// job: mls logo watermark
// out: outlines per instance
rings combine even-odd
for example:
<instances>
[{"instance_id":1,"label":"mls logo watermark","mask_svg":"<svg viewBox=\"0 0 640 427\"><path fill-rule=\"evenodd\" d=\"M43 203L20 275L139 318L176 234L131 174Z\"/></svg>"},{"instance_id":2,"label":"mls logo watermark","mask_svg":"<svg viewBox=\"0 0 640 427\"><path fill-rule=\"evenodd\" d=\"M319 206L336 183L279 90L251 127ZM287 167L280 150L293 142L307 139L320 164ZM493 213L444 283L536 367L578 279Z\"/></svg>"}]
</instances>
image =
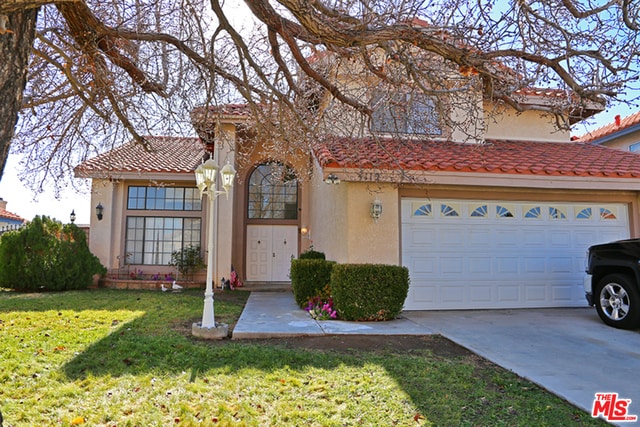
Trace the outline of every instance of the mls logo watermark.
<instances>
[{"instance_id":1,"label":"mls logo watermark","mask_svg":"<svg viewBox=\"0 0 640 427\"><path fill-rule=\"evenodd\" d=\"M603 417L606 421L613 422L634 422L638 420L638 416L629 414L629 407L631 403L631 399L621 399L618 397L618 393L596 393L592 409L592 418Z\"/></svg>"}]
</instances>

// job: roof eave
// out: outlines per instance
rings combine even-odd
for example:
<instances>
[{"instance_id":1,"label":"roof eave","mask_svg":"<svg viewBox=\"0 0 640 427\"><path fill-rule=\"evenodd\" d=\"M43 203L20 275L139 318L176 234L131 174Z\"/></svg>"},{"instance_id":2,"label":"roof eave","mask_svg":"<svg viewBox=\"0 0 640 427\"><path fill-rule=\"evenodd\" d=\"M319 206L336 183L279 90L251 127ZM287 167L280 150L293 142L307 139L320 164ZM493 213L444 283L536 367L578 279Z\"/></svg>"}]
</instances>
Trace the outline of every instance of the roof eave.
<instances>
[{"instance_id":1,"label":"roof eave","mask_svg":"<svg viewBox=\"0 0 640 427\"><path fill-rule=\"evenodd\" d=\"M322 168L324 177L331 173L335 174L341 182L371 182L403 184L456 185L491 187L531 188L544 189L583 190L602 190L611 191L613 183L615 189L619 191L640 191L640 177L636 178L596 176L569 175L523 174L480 172L425 171L393 169L357 168L345 168L328 165Z\"/></svg>"},{"instance_id":2,"label":"roof eave","mask_svg":"<svg viewBox=\"0 0 640 427\"><path fill-rule=\"evenodd\" d=\"M577 123L605 110L605 105L604 101L600 103L591 100L587 100L580 103L572 103L564 108L563 114L567 116L571 125ZM542 109L547 109L550 107L558 106L558 102L566 100L565 94L558 95L541 93L543 94L517 94L519 104L535 107Z\"/></svg>"},{"instance_id":3,"label":"roof eave","mask_svg":"<svg viewBox=\"0 0 640 427\"><path fill-rule=\"evenodd\" d=\"M640 132L640 123L634 125L626 127L626 128L615 131L601 137L595 139L589 142L595 145L600 145L609 141L623 137L633 133Z\"/></svg>"},{"instance_id":4,"label":"roof eave","mask_svg":"<svg viewBox=\"0 0 640 427\"><path fill-rule=\"evenodd\" d=\"M94 170L88 171L84 170L76 171L74 175L77 178L110 180L114 181L127 180L164 181L169 180L183 182L195 182L195 167L193 171L168 172L146 171L127 171L105 170Z\"/></svg>"}]
</instances>

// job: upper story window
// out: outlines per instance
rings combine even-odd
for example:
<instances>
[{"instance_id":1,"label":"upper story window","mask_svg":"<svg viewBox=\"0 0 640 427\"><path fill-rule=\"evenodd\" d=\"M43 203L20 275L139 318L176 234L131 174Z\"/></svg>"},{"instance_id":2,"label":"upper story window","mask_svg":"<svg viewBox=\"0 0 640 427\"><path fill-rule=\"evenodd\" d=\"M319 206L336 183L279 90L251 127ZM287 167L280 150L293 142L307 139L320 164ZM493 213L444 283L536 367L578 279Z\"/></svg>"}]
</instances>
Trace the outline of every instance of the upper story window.
<instances>
[{"instance_id":1,"label":"upper story window","mask_svg":"<svg viewBox=\"0 0 640 427\"><path fill-rule=\"evenodd\" d=\"M128 188L127 209L132 210L164 210L187 211L200 211L202 208L201 198L197 188L189 187L153 187L131 186Z\"/></svg>"},{"instance_id":2,"label":"upper story window","mask_svg":"<svg viewBox=\"0 0 640 427\"><path fill-rule=\"evenodd\" d=\"M260 165L253 171L249 179L248 214L248 219L290 219L294 220L298 218L298 181L292 169L279 163L272 162Z\"/></svg>"},{"instance_id":3,"label":"upper story window","mask_svg":"<svg viewBox=\"0 0 640 427\"><path fill-rule=\"evenodd\" d=\"M630 152L640 152L640 142L639 143L635 143L628 146Z\"/></svg>"},{"instance_id":4,"label":"upper story window","mask_svg":"<svg viewBox=\"0 0 640 427\"><path fill-rule=\"evenodd\" d=\"M418 92L396 94L390 97L382 93L377 93L371 101L375 109L372 115L371 128L373 132L382 133L395 133L438 136L443 134L438 112L434 100L426 94Z\"/></svg>"}]
</instances>

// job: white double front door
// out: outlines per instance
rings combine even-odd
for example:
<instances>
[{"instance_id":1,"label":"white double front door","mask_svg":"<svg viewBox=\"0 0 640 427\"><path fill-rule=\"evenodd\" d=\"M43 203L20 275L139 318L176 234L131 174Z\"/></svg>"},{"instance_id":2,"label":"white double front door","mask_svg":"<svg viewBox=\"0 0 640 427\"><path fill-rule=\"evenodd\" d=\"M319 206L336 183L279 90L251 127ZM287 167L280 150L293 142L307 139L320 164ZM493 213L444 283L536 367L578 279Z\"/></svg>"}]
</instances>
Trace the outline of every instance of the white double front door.
<instances>
[{"instance_id":1,"label":"white double front door","mask_svg":"<svg viewBox=\"0 0 640 427\"><path fill-rule=\"evenodd\" d=\"M291 259L298 256L298 228L294 225L247 225L247 274L246 281L255 281L281 282L290 280L289 274Z\"/></svg>"}]
</instances>

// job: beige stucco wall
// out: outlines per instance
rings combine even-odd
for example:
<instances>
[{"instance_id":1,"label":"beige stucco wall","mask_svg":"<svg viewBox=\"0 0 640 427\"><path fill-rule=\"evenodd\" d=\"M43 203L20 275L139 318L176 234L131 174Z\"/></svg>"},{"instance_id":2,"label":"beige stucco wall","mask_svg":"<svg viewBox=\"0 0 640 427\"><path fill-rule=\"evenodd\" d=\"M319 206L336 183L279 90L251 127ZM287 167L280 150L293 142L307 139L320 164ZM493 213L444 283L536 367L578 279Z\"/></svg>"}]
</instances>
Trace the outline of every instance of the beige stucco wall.
<instances>
[{"instance_id":1,"label":"beige stucco wall","mask_svg":"<svg viewBox=\"0 0 640 427\"><path fill-rule=\"evenodd\" d=\"M529 111L519 112L507 106L495 107L488 103L485 103L485 116L486 130L485 137L489 139L502 139L536 141L563 142L570 142L570 134L569 130L557 130L555 118L551 115L538 111Z\"/></svg>"},{"instance_id":2,"label":"beige stucco wall","mask_svg":"<svg viewBox=\"0 0 640 427\"><path fill-rule=\"evenodd\" d=\"M399 213L398 194L395 187L386 185L381 186L370 184L343 181L339 184L328 184L322 181L321 173L315 173L312 181L309 186L312 193L310 205L310 228L314 248L325 253L328 259L343 263L377 263L399 265ZM383 214L377 222L372 219L369 212L371 203L378 197L383 203Z\"/></svg>"},{"instance_id":3,"label":"beige stucco wall","mask_svg":"<svg viewBox=\"0 0 640 427\"><path fill-rule=\"evenodd\" d=\"M447 124L449 130L442 136L452 141L466 143L474 143L483 142L485 135L485 113L481 95L479 92L469 90L469 91L452 95L450 105L450 117L443 122Z\"/></svg>"},{"instance_id":4,"label":"beige stucco wall","mask_svg":"<svg viewBox=\"0 0 640 427\"><path fill-rule=\"evenodd\" d=\"M312 179L306 186L308 195L308 208L305 225L309 226L310 236L302 238L303 249L307 249L311 243L314 249L325 253L328 259L337 261L347 259L348 255L348 247L345 243L344 238L347 234L348 226L348 220L345 214L347 210L347 186L342 184L333 185L323 182L321 173L317 169Z\"/></svg>"},{"instance_id":5,"label":"beige stucco wall","mask_svg":"<svg viewBox=\"0 0 640 427\"><path fill-rule=\"evenodd\" d=\"M504 139L549 142L570 142L570 130L558 130L556 119L553 115L539 111L532 110L519 112L508 106L496 107L487 101L483 103L479 94L471 91L466 93L452 94L447 103L447 111L441 114L449 115L442 120L444 134L429 137L435 139L446 139L452 141L464 143L480 142L486 139ZM327 104L327 109L323 114L324 122L332 134L351 137L365 137L371 135L367 128L366 118L333 100ZM347 92L355 98L363 100L372 95L362 89L349 88Z\"/></svg>"},{"instance_id":6,"label":"beige stucco wall","mask_svg":"<svg viewBox=\"0 0 640 427\"><path fill-rule=\"evenodd\" d=\"M604 146L611 148L625 151L629 151L629 146L636 143L640 142L640 133L634 133L632 134L626 135L613 139L602 144Z\"/></svg>"},{"instance_id":7,"label":"beige stucco wall","mask_svg":"<svg viewBox=\"0 0 640 427\"><path fill-rule=\"evenodd\" d=\"M122 204L117 196L118 190L122 185L107 179L94 179L92 181L91 203L92 211L90 222L91 238L89 244L91 252L98 257L103 265L109 269L118 268L122 236L116 231L120 230L122 222ZM103 219L99 221L95 213L95 207L100 203L104 207Z\"/></svg>"}]
</instances>

